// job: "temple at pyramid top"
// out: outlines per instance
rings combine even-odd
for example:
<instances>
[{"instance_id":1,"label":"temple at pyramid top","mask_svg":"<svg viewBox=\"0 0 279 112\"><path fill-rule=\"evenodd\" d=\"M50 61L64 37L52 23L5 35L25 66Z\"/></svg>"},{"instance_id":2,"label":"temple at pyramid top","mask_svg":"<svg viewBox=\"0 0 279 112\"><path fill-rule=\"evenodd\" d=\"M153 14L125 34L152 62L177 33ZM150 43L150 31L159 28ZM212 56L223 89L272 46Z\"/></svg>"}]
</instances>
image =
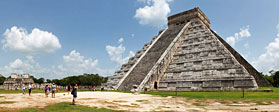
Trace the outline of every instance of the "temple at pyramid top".
<instances>
[{"instance_id":1,"label":"temple at pyramid top","mask_svg":"<svg viewBox=\"0 0 279 112\"><path fill-rule=\"evenodd\" d=\"M199 19L200 20L208 27L210 28L210 21L202 11L199 8L195 8L193 9L179 13L168 17L168 27L170 27L178 25L184 24L190 21Z\"/></svg>"},{"instance_id":2,"label":"temple at pyramid top","mask_svg":"<svg viewBox=\"0 0 279 112\"><path fill-rule=\"evenodd\" d=\"M256 89L259 87L271 86L271 84L262 77L260 73L226 42L209 27L210 21L198 7L190 10L168 17L168 28L159 31L158 35L153 37L150 42L144 45L142 49L136 52L135 56L129 59L128 63L122 65L121 70L116 71L114 75L110 77L108 81L105 85L106 89L123 90L135 90L140 91L144 89L166 91L200 91L223 90L238 90L243 88L250 89Z\"/></svg>"}]
</instances>

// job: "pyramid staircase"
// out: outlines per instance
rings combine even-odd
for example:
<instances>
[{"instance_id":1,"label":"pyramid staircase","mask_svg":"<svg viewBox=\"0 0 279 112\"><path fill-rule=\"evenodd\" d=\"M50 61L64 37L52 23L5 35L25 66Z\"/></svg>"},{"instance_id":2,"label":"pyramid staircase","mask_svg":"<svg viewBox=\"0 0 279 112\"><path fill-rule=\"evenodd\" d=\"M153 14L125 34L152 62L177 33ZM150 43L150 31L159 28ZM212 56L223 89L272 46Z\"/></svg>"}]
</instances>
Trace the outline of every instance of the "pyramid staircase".
<instances>
[{"instance_id":1,"label":"pyramid staircase","mask_svg":"<svg viewBox=\"0 0 279 112\"><path fill-rule=\"evenodd\" d=\"M145 88L164 91L194 91L229 90L236 90L244 88L249 89L255 89L261 86L271 86L271 84L267 81L238 53L218 35L210 29L210 22L204 14L199 8L195 8L172 16L168 17L168 28L160 32L159 35L146 45L140 53L130 59L128 63L123 65L120 71L117 71L109 80L107 84L113 85L113 89L122 90L132 90L136 85L139 92Z\"/></svg>"}]
</instances>

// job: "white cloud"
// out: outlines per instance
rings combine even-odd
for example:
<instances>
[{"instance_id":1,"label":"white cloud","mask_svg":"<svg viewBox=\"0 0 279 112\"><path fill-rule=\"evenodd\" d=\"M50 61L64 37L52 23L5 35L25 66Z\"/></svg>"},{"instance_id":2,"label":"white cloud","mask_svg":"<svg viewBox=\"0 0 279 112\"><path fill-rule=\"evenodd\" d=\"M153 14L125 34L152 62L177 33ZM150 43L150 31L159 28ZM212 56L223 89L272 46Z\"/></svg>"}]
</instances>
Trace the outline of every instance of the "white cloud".
<instances>
[{"instance_id":1,"label":"white cloud","mask_svg":"<svg viewBox=\"0 0 279 112\"><path fill-rule=\"evenodd\" d=\"M260 55L257 60L255 60L251 63L260 71L262 71L266 73L271 70L278 70L279 68L279 38L277 37L274 42L269 43L269 44L266 48L266 52Z\"/></svg>"},{"instance_id":2,"label":"white cloud","mask_svg":"<svg viewBox=\"0 0 279 112\"><path fill-rule=\"evenodd\" d=\"M37 64L34 60L32 56L26 56L26 60L16 59L12 62L11 62L7 65L5 66L0 68L1 73L4 75L4 74L9 75L11 73L16 73L21 74L25 73L36 74L42 74L49 73L53 70L42 68L38 63ZM48 74L51 75L53 74Z\"/></svg>"},{"instance_id":3,"label":"white cloud","mask_svg":"<svg viewBox=\"0 0 279 112\"><path fill-rule=\"evenodd\" d=\"M85 57L80 55L80 53L74 50L72 51L71 51L69 55L65 56L63 56L63 64L58 65L58 70L59 72L63 72L65 74L79 74L88 73L92 73L96 72L95 66L96 68L98 64L98 60L93 60L90 58L85 58Z\"/></svg>"},{"instance_id":4,"label":"white cloud","mask_svg":"<svg viewBox=\"0 0 279 112\"><path fill-rule=\"evenodd\" d=\"M20 59L16 59L8 64L8 65L1 67L0 68L0 74L2 74L6 76L10 75L12 73L20 73L18 74L27 73L33 75L38 78L40 77L49 78L62 78L71 75L80 75L84 73L97 73L103 76L106 76L113 75L114 71L119 68L120 65L127 62L129 58L135 55L135 53L131 51L130 50L128 56L124 57L122 56L125 51L125 47L123 47L121 43L118 47L107 45L106 48L109 54L111 61L115 62L118 64L114 67L110 68L104 68L100 67L98 63L99 63L97 59L94 60L90 58L81 55L78 51L74 50L71 51L68 55L64 55L63 58L63 62L57 65L53 65L50 67L42 67L34 60L32 56L26 56L25 60ZM125 40L123 39L119 39L123 42Z\"/></svg>"},{"instance_id":5,"label":"white cloud","mask_svg":"<svg viewBox=\"0 0 279 112\"><path fill-rule=\"evenodd\" d=\"M42 67L34 60L32 56L26 56L26 60L22 61L21 59L17 59L7 65L3 67L0 67L0 73L7 76L11 74L12 73L17 73L19 74L28 73L38 78L40 77L49 78L63 78L70 75L80 75L86 73L97 73L101 75L106 76L113 75L114 72L116 68L106 69L104 69L98 66L98 60L93 60L90 58L84 58L86 57L80 55L80 53L74 50L69 53L69 55L63 56L63 62L57 66L52 66L48 68L44 68Z\"/></svg>"},{"instance_id":6,"label":"white cloud","mask_svg":"<svg viewBox=\"0 0 279 112\"><path fill-rule=\"evenodd\" d=\"M134 52L130 51L128 56L123 58L123 56L122 56L125 51L125 47L121 46L123 45L121 43L118 47L109 45L106 46L106 49L110 57L110 60L114 62L115 62L120 65L126 63L130 57L134 56L135 54Z\"/></svg>"},{"instance_id":7,"label":"white cloud","mask_svg":"<svg viewBox=\"0 0 279 112\"><path fill-rule=\"evenodd\" d=\"M49 32L40 30L41 29L35 28L33 29L31 33L28 33L26 29L22 28L18 28L15 26L14 26L10 29L6 29L6 30L3 35L4 39L0 42L3 44L3 49L8 49L15 52L23 53L27 54L46 53L51 53L56 51L56 50L61 48L61 46L57 37L53 34Z\"/></svg>"},{"instance_id":8,"label":"white cloud","mask_svg":"<svg viewBox=\"0 0 279 112\"><path fill-rule=\"evenodd\" d=\"M123 60L122 55L125 51L125 47L121 46L123 45L121 43L118 47L109 45L106 46L106 49L110 57L111 61L121 64L123 63Z\"/></svg>"},{"instance_id":9,"label":"white cloud","mask_svg":"<svg viewBox=\"0 0 279 112\"><path fill-rule=\"evenodd\" d=\"M135 54L134 52L130 51L129 50L129 54L128 56L123 58L123 56L122 56L126 49L121 43L119 46L114 46L108 45L107 44L106 49L110 57L110 60L120 65L126 63L130 57L134 56ZM124 40L122 37L123 41L124 41Z\"/></svg>"},{"instance_id":10,"label":"white cloud","mask_svg":"<svg viewBox=\"0 0 279 112\"><path fill-rule=\"evenodd\" d=\"M277 29L277 33L278 31L277 36L278 38L279 36L279 22L276 27Z\"/></svg>"},{"instance_id":11,"label":"white cloud","mask_svg":"<svg viewBox=\"0 0 279 112\"><path fill-rule=\"evenodd\" d=\"M240 32L234 34L234 36L227 37L226 40L230 45L234 47L234 46L236 42L242 40L240 39L247 37L245 38L249 38L251 35L251 33L249 31L249 26L247 26L245 27L240 29Z\"/></svg>"},{"instance_id":12,"label":"white cloud","mask_svg":"<svg viewBox=\"0 0 279 112\"><path fill-rule=\"evenodd\" d=\"M279 70L279 34L278 36L279 32L279 23L277 26L278 33L277 36L273 42L269 43L267 47L265 47L266 51L257 58L256 60L252 61L252 64L256 66L255 67L260 71L263 71L264 73L268 73L268 71L273 70Z\"/></svg>"},{"instance_id":13,"label":"white cloud","mask_svg":"<svg viewBox=\"0 0 279 112\"><path fill-rule=\"evenodd\" d=\"M233 36L226 38L226 40L230 45L234 46L236 41L235 37L231 37Z\"/></svg>"},{"instance_id":14,"label":"white cloud","mask_svg":"<svg viewBox=\"0 0 279 112\"><path fill-rule=\"evenodd\" d=\"M118 43L122 43L124 40L125 39L121 38L118 40Z\"/></svg>"},{"instance_id":15,"label":"white cloud","mask_svg":"<svg viewBox=\"0 0 279 112\"><path fill-rule=\"evenodd\" d=\"M138 0L145 2L147 5L145 7L137 9L134 17L139 20L139 23L145 25L151 25L157 27L161 27L167 23L167 16L171 11L168 3L172 1L173 0ZM152 6L151 4L152 1Z\"/></svg>"}]
</instances>

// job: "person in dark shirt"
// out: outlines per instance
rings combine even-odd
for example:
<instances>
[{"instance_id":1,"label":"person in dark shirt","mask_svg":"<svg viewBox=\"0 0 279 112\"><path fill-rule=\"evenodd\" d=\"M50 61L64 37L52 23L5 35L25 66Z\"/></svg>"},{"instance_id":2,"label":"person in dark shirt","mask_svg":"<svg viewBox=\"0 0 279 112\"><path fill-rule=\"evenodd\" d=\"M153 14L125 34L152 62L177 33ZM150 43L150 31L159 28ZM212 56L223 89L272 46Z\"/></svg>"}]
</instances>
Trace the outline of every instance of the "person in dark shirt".
<instances>
[{"instance_id":1,"label":"person in dark shirt","mask_svg":"<svg viewBox=\"0 0 279 112\"><path fill-rule=\"evenodd\" d=\"M73 100L72 104L75 105L77 96L77 92L78 86L76 83L75 86L74 86L71 94L73 95Z\"/></svg>"},{"instance_id":2,"label":"person in dark shirt","mask_svg":"<svg viewBox=\"0 0 279 112\"><path fill-rule=\"evenodd\" d=\"M71 87L69 83L67 87L68 92L68 96L71 90Z\"/></svg>"}]
</instances>

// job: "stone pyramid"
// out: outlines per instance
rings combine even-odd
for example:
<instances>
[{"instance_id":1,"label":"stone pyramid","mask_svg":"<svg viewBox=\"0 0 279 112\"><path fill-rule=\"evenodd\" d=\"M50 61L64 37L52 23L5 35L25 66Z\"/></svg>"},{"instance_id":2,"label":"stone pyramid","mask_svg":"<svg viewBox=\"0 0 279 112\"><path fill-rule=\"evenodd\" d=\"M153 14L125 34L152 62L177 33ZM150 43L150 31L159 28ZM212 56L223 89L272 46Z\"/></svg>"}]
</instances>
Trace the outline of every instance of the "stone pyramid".
<instances>
[{"instance_id":1,"label":"stone pyramid","mask_svg":"<svg viewBox=\"0 0 279 112\"><path fill-rule=\"evenodd\" d=\"M199 91L222 90L236 90L244 88L249 89L255 89L260 86L267 87L272 85L262 77L256 69L252 66L238 53L234 49L212 30L210 28L210 21L198 7L190 10L168 17L168 28L159 32L158 36L153 37L152 41L144 45L143 50L138 51L134 57L130 58L127 64L123 64L120 70L115 72L115 73L108 81L105 85L106 89L123 90L130 90L135 88L140 91L146 88L151 90L172 91L191 91L195 90Z\"/></svg>"}]
</instances>

